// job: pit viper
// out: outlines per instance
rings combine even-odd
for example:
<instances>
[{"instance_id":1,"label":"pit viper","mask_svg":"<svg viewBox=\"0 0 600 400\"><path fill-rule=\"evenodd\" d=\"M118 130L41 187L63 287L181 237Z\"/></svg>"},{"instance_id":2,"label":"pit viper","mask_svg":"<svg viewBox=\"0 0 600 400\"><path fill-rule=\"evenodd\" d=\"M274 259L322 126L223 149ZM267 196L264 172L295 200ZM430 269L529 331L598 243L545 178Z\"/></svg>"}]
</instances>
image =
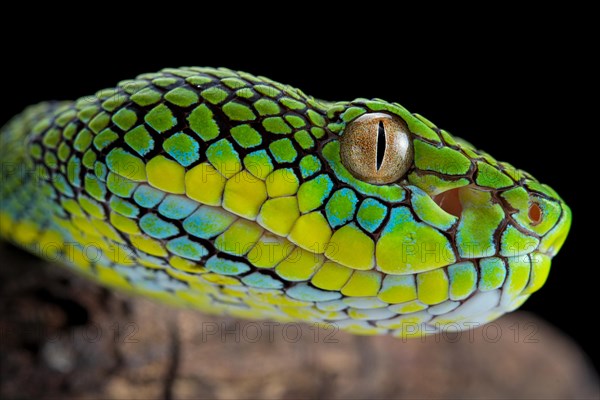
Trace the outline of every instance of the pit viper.
<instances>
[{"instance_id":1,"label":"pit viper","mask_svg":"<svg viewBox=\"0 0 600 400\"><path fill-rule=\"evenodd\" d=\"M0 236L40 256L66 265L99 283L176 305L244 318L329 323L356 334L390 334L403 337L486 323L518 307L546 282L552 258L566 241L572 212L555 191L529 174L495 158L397 104L379 99L325 102L267 78L221 68L183 67L144 74L75 101L47 102L29 107L5 125L0 134L2 172Z\"/></svg>"}]
</instances>

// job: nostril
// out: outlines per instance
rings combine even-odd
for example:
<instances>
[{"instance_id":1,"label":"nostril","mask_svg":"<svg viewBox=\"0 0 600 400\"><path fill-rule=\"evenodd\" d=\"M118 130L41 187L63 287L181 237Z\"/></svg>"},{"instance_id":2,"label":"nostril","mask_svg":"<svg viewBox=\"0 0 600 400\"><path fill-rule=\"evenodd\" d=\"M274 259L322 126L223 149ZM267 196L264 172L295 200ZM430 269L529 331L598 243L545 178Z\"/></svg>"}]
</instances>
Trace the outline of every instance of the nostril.
<instances>
[{"instance_id":1,"label":"nostril","mask_svg":"<svg viewBox=\"0 0 600 400\"><path fill-rule=\"evenodd\" d=\"M434 197L433 199L436 203L441 208L448 213L457 217L460 217L462 213L462 205L459 198L459 188L455 188L442 193Z\"/></svg>"},{"instance_id":2,"label":"nostril","mask_svg":"<svg viewBox=\"0 0 600 400\"><path fill-rule=\"evenodd\" d=\"M540 206L536 203L535 202L530 205L528 213L528 216L531 221L532 225L536 225L540 223L542 220L543 215Z\"/></svg>"}]
</instances>

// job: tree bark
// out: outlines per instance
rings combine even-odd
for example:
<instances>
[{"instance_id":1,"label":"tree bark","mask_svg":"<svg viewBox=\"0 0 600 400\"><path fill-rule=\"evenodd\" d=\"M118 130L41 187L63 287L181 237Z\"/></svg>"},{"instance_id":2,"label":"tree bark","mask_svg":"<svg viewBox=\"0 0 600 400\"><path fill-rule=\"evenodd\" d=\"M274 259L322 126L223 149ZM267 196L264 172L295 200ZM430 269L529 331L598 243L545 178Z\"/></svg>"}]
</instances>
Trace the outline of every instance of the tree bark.
<instances>
[{"instance_id":1,"label":"tree bark","mask_svg":"<svg viewBox=\"0 0 600 400\"><path fill-rule=\"evenodd\" d=\"M37 398L90 399L214 398L233 399L266 398L534 398L600 398L598 378L583 352L566 336L534 315L517 311L483 328L458 334L452 333L407 341L390 337L363 337L301 324L278 324L265 321L247 321L205 315L192 310L175 309L144 299L112 292L55 265L47 263L5 244L0 246L0 396L4 399Z\"/></svg>"}]
</instances>

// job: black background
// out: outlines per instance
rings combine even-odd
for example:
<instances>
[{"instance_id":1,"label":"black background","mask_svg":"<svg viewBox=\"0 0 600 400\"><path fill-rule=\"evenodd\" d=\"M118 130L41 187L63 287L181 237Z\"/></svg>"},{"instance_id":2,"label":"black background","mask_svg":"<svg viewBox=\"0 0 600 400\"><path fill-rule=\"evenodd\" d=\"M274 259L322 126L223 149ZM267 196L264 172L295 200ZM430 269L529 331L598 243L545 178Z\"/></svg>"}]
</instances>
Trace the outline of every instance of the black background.
<instances>
[{"instance_id":1,"label":"black background","mask_svg":"<svg viewBox=\"0 0 600 400\"><path fill-rule=\"evenodd\" d=\"M489 26L483 20L479 26L464 28L464 35L449 35L454 28L447 20L436 33L427 32L434 40L421 43L418 29L399 29L389 35L366 33L360 26L340 27L348 32L315 32L311 35L281 25L262 36L255 31L240 32L235 39L215 39L214 32L199 23L185 38L165 32L130 33L115 21L110 38L91 29L83 32L83 44L70 40L68 36L82 27L69 24L60 31L48 29L34 41L24 39L12 31L4 40L2 70L0 124L29 104L50 99L74 99L141 73L185 65L223 66L265 76L295 86L316 97L328 100L349 100L358 97L377 97L401 103L411 111L420 113L441 127L485 150L499 160L507 161L551 185L571 207L574 216L572 229L565 245L553 262L552 271L544 288L532 297L522 308L540 315L576 340L598 366L598 352L595 346L596 334L590 325L597 319L600 287L597 256L599 250L597 204L589 189L598 183L597 167L590 166L598 157L588 157L586 149L597 148L598 112L585 106L598 96L593 90L586 57L592 49L583 45L574 29L555 24L553 20L542 22L537 17L531 20L506 20Z\"/></svg>"}]
</instances>

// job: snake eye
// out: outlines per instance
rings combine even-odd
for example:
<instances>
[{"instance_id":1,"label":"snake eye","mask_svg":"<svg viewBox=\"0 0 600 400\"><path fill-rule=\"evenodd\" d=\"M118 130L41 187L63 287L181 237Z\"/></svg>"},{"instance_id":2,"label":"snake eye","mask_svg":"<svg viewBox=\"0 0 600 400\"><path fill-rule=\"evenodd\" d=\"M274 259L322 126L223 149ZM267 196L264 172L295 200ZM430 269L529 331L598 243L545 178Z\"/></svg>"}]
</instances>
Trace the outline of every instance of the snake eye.
<instances>
[{"instance_id":1,"label":"snake eye","mask_svg":"<svg viewBox=\"0 0 600 400\"><path fill-rule=\"evenodd\" d=\"M396 181L402 177L410 167L413 161L413 151L408 128L404 121L397 117L382 113L369 113L358 118L347 125L340 140L341 152L341 160L344 166L357 178L373 184L384 184Z\"/></svg>"}]
</instances>

